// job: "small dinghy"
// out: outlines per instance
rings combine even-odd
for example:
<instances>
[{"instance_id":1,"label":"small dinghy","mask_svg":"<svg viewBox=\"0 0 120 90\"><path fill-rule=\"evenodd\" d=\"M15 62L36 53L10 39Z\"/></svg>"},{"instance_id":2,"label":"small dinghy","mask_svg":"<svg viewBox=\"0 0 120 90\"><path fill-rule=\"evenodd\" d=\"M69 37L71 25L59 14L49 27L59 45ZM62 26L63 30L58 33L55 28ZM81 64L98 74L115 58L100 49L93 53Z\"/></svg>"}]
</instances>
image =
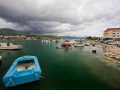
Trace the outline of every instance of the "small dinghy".
<instances>
[{"instance_id":1,"label":"small dinghy","mask_svg":"<svg viewBox=\"0 0 120 90\"><path fill-rule=\"evenodd\" d=\"M6 87L9 87L22 84L38 80L40 79L42 71L41 70L38 60L36 56L22 56L24 57L20 57L16 59L10 68L2 79Z\"/></svg>"}]
</instances>

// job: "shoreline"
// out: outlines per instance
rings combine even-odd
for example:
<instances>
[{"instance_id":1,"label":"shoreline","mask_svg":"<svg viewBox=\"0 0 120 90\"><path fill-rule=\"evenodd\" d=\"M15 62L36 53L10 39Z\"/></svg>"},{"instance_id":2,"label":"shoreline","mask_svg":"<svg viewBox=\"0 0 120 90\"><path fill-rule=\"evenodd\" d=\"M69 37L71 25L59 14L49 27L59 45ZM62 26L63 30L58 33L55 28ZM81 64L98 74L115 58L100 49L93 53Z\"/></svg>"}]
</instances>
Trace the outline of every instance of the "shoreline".
<instances>
[{"instance_id":1,"label":"shoreline","mask_svg":"<svg viewBox=\"0 0 120 90\"><path fill-rule=\"evenodd\" d=\"M102 57L105 59L114 61L116 63L120 64L120 48L118 47L116 46L118 45L108 45L103 43L97 42L95 42L91 40L88 40L84 41L84 43L88 43L93 46L97 45L101 45L103 50Z\"/></svg>"},{"instance_id":2,"label":"shoreline","mask_svg":"<svg viewBox=\"0 0 120 90\"><path fill-rule=\"evenodd\" d=\"M103 52L102 56L103 56L108 59L110 60L114 60L119 63L120 63L120 48L114 45L108 45L104 44L102 45L103 47Z\"/></svg>"}]
</instances>

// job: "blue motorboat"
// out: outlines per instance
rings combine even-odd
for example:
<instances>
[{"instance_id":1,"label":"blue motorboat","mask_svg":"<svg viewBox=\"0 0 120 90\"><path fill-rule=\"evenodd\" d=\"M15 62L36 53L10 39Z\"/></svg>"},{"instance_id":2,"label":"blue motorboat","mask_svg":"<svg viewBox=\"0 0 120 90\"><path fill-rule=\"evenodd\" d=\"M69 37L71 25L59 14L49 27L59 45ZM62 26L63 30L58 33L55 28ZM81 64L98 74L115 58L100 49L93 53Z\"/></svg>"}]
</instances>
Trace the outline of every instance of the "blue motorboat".
<instances>
[{"instance_id":1,"label":"blue motorboat","mask_svg":"<svg viewBox=\"0 0 120 90\"><path fill-rule=\"evenodd\" d=\"M2 79L6 87L16 86L17 85L24 84L26 83L35 81L40 79L42 71L41 70L38 60L36 56L24 56L17 58L13 63L11 67L9 69L5 75Z\"/></svg>"}]
</instances>

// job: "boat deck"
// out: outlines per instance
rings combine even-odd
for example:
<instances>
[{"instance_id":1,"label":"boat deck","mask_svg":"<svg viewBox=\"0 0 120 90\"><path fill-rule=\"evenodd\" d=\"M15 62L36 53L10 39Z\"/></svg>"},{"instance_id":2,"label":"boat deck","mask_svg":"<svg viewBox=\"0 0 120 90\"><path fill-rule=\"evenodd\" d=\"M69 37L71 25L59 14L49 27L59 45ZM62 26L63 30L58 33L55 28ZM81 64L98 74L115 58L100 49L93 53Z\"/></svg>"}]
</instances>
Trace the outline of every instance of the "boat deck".
<instances>
[{"instance_id":1,"label":"boat deck","mask_svg":"<svg viewBox=\"0 0 120 90\"><path fill-rule=\"evenodd\" d=\"M34 60L29 60L27 61L22 61L18 62L17 66L16 67L17 72L18 71L29 70L33 68L34 66L35 68L35 65Z\"/></svg>"}]
</instances>

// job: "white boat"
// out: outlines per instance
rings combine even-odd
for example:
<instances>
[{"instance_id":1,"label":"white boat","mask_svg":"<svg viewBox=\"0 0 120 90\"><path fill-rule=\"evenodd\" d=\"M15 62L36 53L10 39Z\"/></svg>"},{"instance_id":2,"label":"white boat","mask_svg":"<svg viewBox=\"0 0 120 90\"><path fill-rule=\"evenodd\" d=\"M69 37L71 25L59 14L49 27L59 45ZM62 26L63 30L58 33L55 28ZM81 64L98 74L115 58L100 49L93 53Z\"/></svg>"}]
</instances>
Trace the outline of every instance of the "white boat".
<instances>
[{"instance_id":1,"label":"white boat","mask_svg":"<svg viewBox=\"0 0 120 90\"><path fill-rule=\"evenodd\" d=\"M85 46L89 46L91 44L89 43L85 43Z\"/></svg>"},{"instance_id":2,"label":"white boat","mask_svg":"<svg viewBox=\"0 0 120 90\"><path fill-rule=\"evenodd\" d=\"M70 41L71 44L75 44L78 43L74 40L70 40Z\"/></svg>"},{"instance_id":3,"label":"white boat","mask_svg":"<svg viewBox=\"0 0 120 90\"><path fill-rule=\"evenodd\" d=\"M86 44L76 44L73 46L78 47L82 47Z\"/></svg>"},{"instance_id":4,"label":"white boat","mask_svg":"<svg viewBox=\"0 0 120 90\"><path fill-rule=\"evenodd\" d=\"M0 50L18 50L22 49L23 46L21 45L15 45L12 43L0 43Z\"/></svg>"}]
</instances>

